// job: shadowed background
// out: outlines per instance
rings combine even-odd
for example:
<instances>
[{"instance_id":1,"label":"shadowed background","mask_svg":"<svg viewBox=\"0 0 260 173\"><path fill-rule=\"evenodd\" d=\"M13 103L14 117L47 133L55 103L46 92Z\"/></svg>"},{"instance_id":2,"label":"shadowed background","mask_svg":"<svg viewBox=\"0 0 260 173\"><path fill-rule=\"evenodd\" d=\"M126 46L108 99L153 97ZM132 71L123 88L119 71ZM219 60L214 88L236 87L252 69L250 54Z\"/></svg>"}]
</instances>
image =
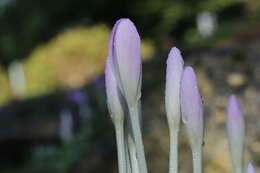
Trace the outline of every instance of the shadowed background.
<instances>
[{"instance_id":1,"label":"shadowed background","mask_svg":"<svg viewBox=\"0 0 260 173\"><path fill-rule=\"evenodd\" d=\"M227 0L223 1L207 0L139 0L127 1L115 0L111 1L101 0L47 0L43 1L31 0L0 0L0 135L0 172L9 173L40 173L45 172L52 173L82 173L117 172L116 149L114 131L110 118L107 111L105 93L103 72L107 53L107 45L112 26L119 18L126 17L131 19L136 25L142 39L143 79L142 95L143 131L146 155L150 172L168 172L169 137L165 111L164 99L165 77L165 65L168 52L173 45L180 48L186 64L194 66L198 77L200 89L204 100L206 124L204 154L204 164L205 172L210 173L220 172L227 173L232 171L225 129L225 114L227 99L231 92L237 94L241 102L246 121L246 163L251 160L260 171L260 68L260 2L256 0ZM179 162L180 172L191 172L192 168L190 151L184 130L182 126L180 138Z\"/></svg>"}]
</instances>

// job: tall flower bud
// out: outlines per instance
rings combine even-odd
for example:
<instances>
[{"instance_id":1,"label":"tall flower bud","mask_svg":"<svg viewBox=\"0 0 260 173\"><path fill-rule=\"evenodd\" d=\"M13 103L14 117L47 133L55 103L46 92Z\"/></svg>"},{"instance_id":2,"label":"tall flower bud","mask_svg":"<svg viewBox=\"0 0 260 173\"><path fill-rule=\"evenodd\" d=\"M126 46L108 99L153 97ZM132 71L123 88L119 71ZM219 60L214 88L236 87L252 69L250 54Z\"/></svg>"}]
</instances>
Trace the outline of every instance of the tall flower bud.
<instances>
[{"instance_id":1,"label":"tall flower bud","mask_svg":"<svg viewBox=\"0 0 260 173\"><path fill-rule=\"evenodd\" d=\"M139 99L141 95L141 68L140 45L140 38L136 28L134 24L128 19L120 19L115 25L112 32L110 40L109 51L109 56L111 56L113 64L115 71L115 76L117 80L120 89L130 107L136 104Z\"/></svg>"},{"instance_id":2,"label":"tall flower bud","mask_svg":"<svg viewBox=\"0 0 260 173\"><path fill-rule=\"evenodd\" d=\"M182 119L186 127L191 148L194 148L201 147L203 143L204 130L203 115L203 108L201 96L198 89L196 76L192 68L193 67L185 67L182 78L181 87L181 103Z\"/></svg>"},{"instance_id":3,"label":"tall flower bud","mask_svg":"<svg viewBox=\"0 0 260 173\"><path fill-rule=\"evenodd\" d=\"M242 173L243 171L244 146L245 130L244 118L240 108L240 104L238 100L235 95L231 95L229 99L229 100L227 108L227 122L226 120L227 131L231 156L234 168L236 173Z\"/></svg>"},{"instance_id":4,"label":"tall flower bud","mask_svg":"<svg viewBox=\"0 0 260 173\"><path fill-rule=\"evenodd\" d=\"M174 129L179 128L180 114L180 90L181 80L183 69L184 62L180 52L176 47L173 47L170 52L167 60L166 79L165 100L166 106L166 110L169 127Z\"/></svg>"},{"instance_id":5,"label":"tall flower bud","mask_svg":"<svg viewBox=\"0 0 260 173\"><path fill-rule=\"evenodd\" d=\"M193 172L196 173L202 173L202 148L204 133L203 110L203 106L201 97L197 84L196 76L192 68L193 67L185 67L182 78L181 87L181 103L182 119L186 127L189 140L192 152L193 164Z\"/></svg>"},{"instance_id":6,"label":"tall flower bud","mask_svg":"<svg viewBox=\"0 0 260 173\"><path fill-rule=\"evenodd\" d=\"M181 79L183 71L183 67L184 63L180 52L176 47L173 47L170 52L168 56L167 62L166 77L165 101L166 107L166 113L169 127L170 131L170 152L169 159L170 157L169 166L169 173L177 173L178 171L178 135L180 120L180 91Z\"/></svg>"},{"instance_id":7,"label":"tall flower bud","mask_svg":"<svg viewBox=\"0 0 260 173\"><path fill-rule=\"evenodd\" d=\"M136 150L138 163L138 167L142 173L147 173L147 169L145 156L140 124L139 117L139 103L141 95L141 81L142 77L141 70L140 44L140 38L136 28L134 24L128 19L120 19L115 25L112 32L109 44L109 56L111 56L115 77L119 88L126 101L127 105L129 109L129 113L132 129L134 140L136 146Z\"/></svg>"}]
</instances>

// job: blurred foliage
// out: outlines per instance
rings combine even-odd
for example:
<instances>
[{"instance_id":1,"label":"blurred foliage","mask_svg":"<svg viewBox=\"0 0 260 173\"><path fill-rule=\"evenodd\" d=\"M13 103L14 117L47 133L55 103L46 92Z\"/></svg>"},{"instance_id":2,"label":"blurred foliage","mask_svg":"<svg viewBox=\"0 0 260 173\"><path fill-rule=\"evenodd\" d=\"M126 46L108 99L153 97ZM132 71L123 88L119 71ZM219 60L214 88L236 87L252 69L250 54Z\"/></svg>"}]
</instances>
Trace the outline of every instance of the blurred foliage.
<instances>
[{"instance_id":1,"label":"blurred foliage","mask_svg":"<svg viewBox=\"0 0 260 173\"><path fill-rule=\"evenodd\" d=\"M217 0L219 1L213 0L206 0L208 1L204 1L200 4L200 8L204 10L217 11L219 11L229 7L232 7L234 5L245 3L247 2L244 0Z\"/></svg>"},{"instance_id":2,"label":"blurred foliage","mask_svg":"<svg viewBox=\"0 0 260 173\"><path fill-rule=\"evenodd\" d=\"M94 80L103 73L103 71L107 54L107 47L110 32L109 28L103 25L99 25L91 27L86 27L80 26L65 30L48 42L39 46L23 61L25 72L25 76L27 89L23 97L31 97L49 93L56 90L78 88L89 82ZM4 103L10 99L10 89L8 85L7 75L4 70L0 70L0 82L2 81L0 96L0 102ZM152 41L146 40L148 41L142 41L142 56L144 60L152 56L154 52L154 46Z\"/></svg>"},{"instance_id":3,"label":"blurred foliage","mask_svg":"<svg viewBox=\"0 0 260 173\"><path fill-rule=\"evenodd\" d=\"M110 31L107 27L100 25L89 28L77 27L63 32L56 37L47 44L39 47L24 61L26 73L27 89L26 96L33 96L48 93L53 90L61 88L66 89L81 87L88 82L93 80L102 74L104 67L107 54L107 47ZM145 58L151 57L154 49L151 41L144 41L142 45L143 54L141 55Z\"/></svg>"},{"instance_id":4,"label":"blurred foliage","mask_svg":"<svg viewBox=\"0 0 260 173\"><path fill-rule=\"evenodd\" d=\"M107 55L107 43L109 36L109 29L104 26L95 26L97 27L87 28L79 27L63 32L53 39L47 44L40 46L33 51L29 58L24 61L27 84L27 95L35 95L42 94L61 87L64 88L73 88L82 86L87 81L92 80L102 72L104 67L105 59Z\"/></svg>"},{"instance_id":5,"label":"blurred foliage","mask_svg":"<svg viewBox=\"0 0 260 173\"><path fill-rule=\"evenodd\" d=\"M10 100L11 94L9 83L8 78L7 72L2 68L0 68L0 84L1 88L0 93L0 102L5 103Z\"/></svg>"},{"instance_id":6,"label":"blurred foliage","mask_svg":"<svg viewBox=\"0 0 260 173\"><path fill-rule=\"evenodd\" d=\"M258 0L173 0L134 0L130 1L122 0L115 0L111 1L101 0L90 0L86 1L80 0L47 0L43 1L27 0L3 0L0 4L0 21L1 25L0 32L0 63L6 66L15 59L27 58L32 49L36 47L37 45L49 40L58 33L65 28L79 25L90 26L100 23L108 24L112 26L116 20L122 17L127 17L132 19L136 24L142 36L151 38L161 43L156 47L160 48L164 46L165 40L173 40L182 41L184 36L190 29L195 27L196 15L202 11L207 10L217 13L221 21L231 21L235 18L238 19L245 16L249 19L258 16L260 7Z\"/></svg>"},{"instance_id":7,"label":"blurred foliage","mask_svg":"<svg viewBox=\"0 0 260 173\"><path fill-rule=\"evenodd\" d=\"M67 89L81 86L103 72L107 49L107 41L109 37L110 29L106 28L107 24L112 26L116 20L122 17L127 17L132 19L137 26L142 38L151 40L145 42L142 47L142 51L144 59L153 55L155 51L159 54L163 54L167 50L174 44L179 46L191 48L216 43L216 37L226 36L230 33L235 33L234 28L242 28L239 22L257 19L260 13L260 4L258 0L176 0L140 0L127 1L115 0L111 1L99 0L96 1L92 0L87 1L79 0L47 0L43 1L27 0L2 0L0 3L0 64L6 67L15 59L23 59L28 87L24 97L35 96L41 94L45 94L58 89ZM216 13L219 21L219 31L211 38L202 38L196 27L196 16L201 12L207 10ZM10 100L11 96L8 84L8 78L4 68L0 70L0 81L2 83L2 89L0 93L0 103Z\"/></svg>"},{"instance_id":8,"label":"blurred foliage","mask_svg":"<svg viewBox=\"0 0 260 173\"><path fill-rule=\"evenodd\" d=\"M72 140L62 144L61 146L55 145L51 145L39 146L32 150L31 153L30 159L22 168L14 169L9 169L3 172L10 173L40 173L44 172L53 173L67 173L71 171L76 163L90 151L88 145L91 132L90 128L84 127L79 133L74 136Z\"/></svg>"}]
</instances>

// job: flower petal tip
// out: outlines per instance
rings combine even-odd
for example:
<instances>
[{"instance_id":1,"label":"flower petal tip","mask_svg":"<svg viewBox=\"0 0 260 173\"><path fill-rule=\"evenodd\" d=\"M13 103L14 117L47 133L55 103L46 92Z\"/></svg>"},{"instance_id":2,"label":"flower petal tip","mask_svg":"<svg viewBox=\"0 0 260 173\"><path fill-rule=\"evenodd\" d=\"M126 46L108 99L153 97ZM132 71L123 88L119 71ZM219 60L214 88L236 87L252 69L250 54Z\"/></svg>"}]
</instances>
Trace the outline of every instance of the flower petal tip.
<instances>
[{"instance_id":1,"label":"flower petal tip","mask_svg":"<svg viewBox=\"0 0 260 173\"><path fill-rule=\"evenodd\" d=\"M173 47L170 52L168 56L167 62L166 77L165 99L165 103L167 115L168 123L171 129L172 128L179 128L180 110L180 91L181 79L183 71L183 67L184 63L181 55L179 50L175 47Z\"/></svg>"},{"instance_id":2,"label":"flower petal tip","mask_svg":"<svg viewBox=\"0 0 260 173\"><path fill-rule=\"evenodd\" d=\"M167 66L169 64L173 64L174 62L179 65L182 65L182 67L184 63L180 50L178 48L174 47L173 47L170 52L168 56L167 62Z\"/></svg>"}]
</instances>

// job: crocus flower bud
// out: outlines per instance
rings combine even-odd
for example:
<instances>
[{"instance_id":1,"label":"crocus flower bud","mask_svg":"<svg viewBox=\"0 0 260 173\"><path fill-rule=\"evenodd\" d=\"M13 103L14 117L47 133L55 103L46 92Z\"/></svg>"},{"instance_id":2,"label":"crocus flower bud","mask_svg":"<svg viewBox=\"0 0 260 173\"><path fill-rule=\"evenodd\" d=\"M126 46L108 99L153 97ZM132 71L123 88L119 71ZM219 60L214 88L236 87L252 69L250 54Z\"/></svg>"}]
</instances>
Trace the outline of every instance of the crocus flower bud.
<instances>
[{"instance_id":1,"label":"crocus flower bud","mask_svg":"<svg viewBox=\"0 0 260 173\"><path fill-rule=\"evenodd\" d=\"M113 121L115 123L119 121L123 121L124 117L124 113L122 101L122 97L120 94L119 88L118 88L117 84L112 67L113 67L112 64L111 57L108 57L107 59L105 73L106 92L107 96L107 103L110 114Z\"/></svg>"},{"instance_id":2,"label":"crocus flower bud","mask_svg":"<svg viewBox=\"0 0 260 173\"><path fill-rule=\"evenodd\" d=\"M196 150L200 149L203 143L204 130L203 125L204 125L203 120L203 108L201 96L198 89L197 84L196 76L192 68L193 67L185 67L182 78L181 85L181 103L182 119L186 127L189 140L192 150Z\"/></svg>"},{"instance_id":3,"label":"crocus flower bud","mask_svg":"<svg viewBox=\"0 0 260 173\"><path fill-rule=\"evenodd\" d=\"M243 166L244 148L245 128L243 115L240 109L240 105L235 95L231 95L229 99L227 110L227 119L226 123L230 149L233 165L236 173L240 173L243 172Z\"/></svg>"},{"instance_id":4,"label":"crocus flower bud","mask_svg":"<svg viewBox=\"0 0 260 173\"><path fill-rule=\"evenodd\" d=\"M110 40L109 49L109 56L111 56L113 64L115 71L115 76L117 80L118 85L121 91L130 107L136 105L141 95L141 69L140 46L140 38L136 28L134 24L128 19L120 19L115 25L112 31Z\"/></svg>"},{"instance_id":5,"label":"crocus flower bud","mask_svg":"<svg viewBox=\"0 0 260 173\"><path fill-rule=\"evenodd\" d=\"M249 163L247 169L247 173L255 173L255 170L252 164L253 163Z\"/></svg>"},{"instance_id":6,"label":"crocus flower bud","mask_svg":"<svg viewBox=\"0 0 260 173\"><path fill-rule=\"evenodd\" d=\"M170 52L168 56L167 62L166 77L165 101L166 105L166 110L168 122L170 129L174 129L179 128L180 114L180 90L181 80L183 69L184 62L183 61L180 51L175 47L173 47Z\"/></svg>"}]
</instances>

